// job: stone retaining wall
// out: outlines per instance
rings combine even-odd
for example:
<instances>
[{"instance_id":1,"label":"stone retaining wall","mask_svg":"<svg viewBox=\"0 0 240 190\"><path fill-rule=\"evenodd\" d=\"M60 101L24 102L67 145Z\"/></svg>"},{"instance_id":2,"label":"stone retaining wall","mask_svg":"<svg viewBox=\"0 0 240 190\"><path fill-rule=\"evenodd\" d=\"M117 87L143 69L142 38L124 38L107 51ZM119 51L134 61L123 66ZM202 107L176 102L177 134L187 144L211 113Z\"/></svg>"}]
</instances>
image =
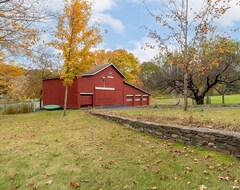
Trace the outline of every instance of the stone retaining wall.
<instances>
[{"instance_id":1,"label":"stone retaining wall","mask_svg":"<svg viewBox=\"0 0 240 190\"><path fill-rule=\"evenodd\" d=\"M151 122L141 121L126 118L117 116L103 114L97 113L92 113L93 115L119 123L138 131L155 136L160 138L173 140L177 142L183 143L187 145L192 145L204 147L204 148L217 151L222 152L226 154L232 155L240 159L240 133L234 132L228 132L217 130L205 128L195 128L183 126L167 125L159 124Z\"/></svg>"}]
</instances>

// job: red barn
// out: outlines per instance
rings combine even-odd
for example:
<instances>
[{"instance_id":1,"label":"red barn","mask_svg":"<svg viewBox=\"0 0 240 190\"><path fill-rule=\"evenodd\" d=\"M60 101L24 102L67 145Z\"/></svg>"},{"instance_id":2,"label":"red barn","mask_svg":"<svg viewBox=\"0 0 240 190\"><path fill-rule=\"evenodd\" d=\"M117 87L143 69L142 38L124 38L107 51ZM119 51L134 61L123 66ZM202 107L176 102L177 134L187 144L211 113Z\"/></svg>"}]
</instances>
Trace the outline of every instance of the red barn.
<instances>
[{"instance_id":1,"label":"red barn","mask_svg":"<svg viewBox=\"0 0 240 190\"><path fill-rule=\"evenodd\" d=\"M118 69L115 65L111 64L106 64L97 66L93 69L79 77L75 77L73 84L69 87L67 104L67 108L78 108L88 106L110 106L114 105L119 106L140 106L149 105L149 96L150 94L141 89L130 84L125 81L125 77ZM54 78L50 79L43 79L43 105L55 104L63 106L64 102L64 98L65 88L63 85L63 80L59 78Z\"/></svg>"}]
</instances>

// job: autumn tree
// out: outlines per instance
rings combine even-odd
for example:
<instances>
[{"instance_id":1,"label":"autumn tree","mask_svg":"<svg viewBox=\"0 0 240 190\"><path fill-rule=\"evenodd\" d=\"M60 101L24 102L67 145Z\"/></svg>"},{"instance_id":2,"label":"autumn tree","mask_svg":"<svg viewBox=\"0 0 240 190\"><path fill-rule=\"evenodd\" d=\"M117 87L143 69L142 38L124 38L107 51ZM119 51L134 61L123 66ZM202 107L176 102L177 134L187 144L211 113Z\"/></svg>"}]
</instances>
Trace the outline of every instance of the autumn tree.
<instances>
[{"instance_id":1,"label":"autumn tree","mask_svg":"<svg viewBox=\"0 0 240 190\"><path fill-rule=\"evenodd\" d=\"M37 35L39 34L39 30L36 29L36 24L43 20L47 18L37 0L0 0L0 50L5 58L7 62L7 59L17 55L21 54L29 56L31 53L31 46L35 44L37 40Z\"/></svg>"},{"instance_id":2,"label":"autumn tree","mask_svg":"<svg viewBox=\"0 0 240 190\"><path fill-rule=\"evenodd\" d=\"M112 63L117 66L122 73L126 76L126 81L134 85L140 85L140 80L139 76L140 72L140 63L138 59L131 53L123 49L116 49L118 50L109 51L105 52L104 50L100 50L95 53L95 61L97 64Z\"/></svg>"},{"instance_id":3,"label":"autumn tree","mask_svg":"<svg viewBox=\"0 0 240 190\"><path fill-rule=\"evenodd\" d=\"M24 70L20 67L12 65L5 64L1 62L0 63L0 94L2 94L6 96L10 96L9 95L13 87L13 80L17 77L22 76L24 74Z\"/></svg>"},{"instance_id":4,"label":"autumn tree","mask_svg":"<svg viewBox=\"0 0 240 190\"><path fill-rule=\"evenodd\" d=\"M91 17L91 5L88 1L84 0L65 0L65 4L64 11L58 18L57 30L55 35L56 39L51 43L54 47L62 52L62 57L64 61L63 66L61 70L61 77L64 81L65 88L64 109L64 115L66 115L68 88L72 84L75 77L80 75L87 70L92 66L90 49L102 41L98 27L95 25L90 26L89 22Z\"/></svg>"},{"instance_id":5,"label":"autumn tree","mask_svg":"<svg viewBox=\"0 0 240 190\"><path fill-rule=\"evenodd\" d=\"M194 1L184 0L180 1L176 0L159 0L159 6L158 10L152 11L145 2L146 7L150 14L155 20L157 24L161 26L161 30L157 29L151 29L146 27L149 31L149 36L154 39L157 43L157 47L162 52L169 55L173 55L175 50L177 49L179 54L177 57L175 55L171 57L174 57L178 59L173 62L178 65L176 66L181 68L183 72L184 98L184 110L186 111L188 107L187 99L188 93L188 81L190 69L191 64L194 59L194 54L200 44L205 40L213 33L216 32L217 26L215 21L219 19L230 8L229 3L231 0L226 1L224 0L205 1L201 1L201 6L193 6L197 3ZM179 58L181 58L181 62L177 62ZM151 48L153 46L150 44Z\"/></svg>"},{"instance_id":6,"label":"autumn tree","mask_svg":"<svg viewBox=\"0 0 240 190\"><path fill-rule=\"evenodd\" d=\"M235 82L240 81L240 43L226 38L218 37L213 39L209 40L203 42L199 49L195 52L195 56L194 60L191 64L192 69L189 70L189 75L187 83L188 90L188 97L195 99L197 104L204 104L204 98L207 93L212 89L220 86L225 85L235 84ZM184 59L179 52L176 52L169 57L165 55L165 59L159 58L156 61L160 67L159 73L155 79L157 82L156 87L163 91L174 91L183 95L184 91L184 83L183 78L184 72L181 67L176 64L169 64L169 58L171 63L173 59L174 60L178 60L180 62ZM159 59L165 61L159 64Z\"/></svg>"}]
</instances>

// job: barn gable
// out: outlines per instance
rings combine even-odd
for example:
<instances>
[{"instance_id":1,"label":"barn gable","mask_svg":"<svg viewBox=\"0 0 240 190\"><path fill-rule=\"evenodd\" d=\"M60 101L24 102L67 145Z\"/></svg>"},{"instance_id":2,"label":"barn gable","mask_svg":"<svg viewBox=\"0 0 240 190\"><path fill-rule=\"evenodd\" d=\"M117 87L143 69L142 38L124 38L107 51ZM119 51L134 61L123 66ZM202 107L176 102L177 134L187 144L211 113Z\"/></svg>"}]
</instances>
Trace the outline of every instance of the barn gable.
<instances>
[{"instance_id":1,"label":"barn gable","mask_svg":"<svg viewBox=\"0 0 240 190\"><path fill-rule=\"evenodd\" d=\"M126 78L120 70L113 64L105 64L101 65L98 65L91 70L87 72L80 76L83 76L81 77L88 76L92 76L97 74L102 71L111 66L121 75L122 75L123 78Z\"/></svg>"}]
</instances>

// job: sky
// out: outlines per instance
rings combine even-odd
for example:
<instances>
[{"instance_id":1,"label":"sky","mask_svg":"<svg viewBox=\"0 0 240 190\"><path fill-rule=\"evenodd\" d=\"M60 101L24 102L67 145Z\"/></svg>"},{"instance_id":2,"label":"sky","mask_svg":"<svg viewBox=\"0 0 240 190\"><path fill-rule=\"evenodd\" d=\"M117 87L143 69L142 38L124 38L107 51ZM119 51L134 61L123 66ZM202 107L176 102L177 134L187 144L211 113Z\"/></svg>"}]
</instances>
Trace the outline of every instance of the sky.
<instances>
[{"instance_id":1,"label":"sky","mask_svg":"<svg viewBox=\"0 0 240 190\"><path fill-rule=\"evenodd\" d=\"M153 43L154 45L154 40L148 37L148 31L142 27L145 26L152 28L156 28L161 29L161 26L156 24L153 19L148 12L142 1L143 0L95 0L93 8L93 17L96 21L100 23L101 29L102 31L107 30L108 32L103 35L103 43L97 48L107 49L105 50L125 49L134 54L138 58L141 63L150 60L158 54L159 50L155 49L146 48L144 44L147 43ZM240 6L236 6L237 0L233 0L231 8L218 22L219 28L224 31L230 28L236 27L240 25ZM58 11L63 9L63 0L45 0L50 10ZM151 11L156 11L156 8L161 6L160 0L144 0ZM203 0L190 0L190 7L194 10L198 8L201 4ZM238 34L234 34L235 36Z\"/></svg>"}]
</instances>

